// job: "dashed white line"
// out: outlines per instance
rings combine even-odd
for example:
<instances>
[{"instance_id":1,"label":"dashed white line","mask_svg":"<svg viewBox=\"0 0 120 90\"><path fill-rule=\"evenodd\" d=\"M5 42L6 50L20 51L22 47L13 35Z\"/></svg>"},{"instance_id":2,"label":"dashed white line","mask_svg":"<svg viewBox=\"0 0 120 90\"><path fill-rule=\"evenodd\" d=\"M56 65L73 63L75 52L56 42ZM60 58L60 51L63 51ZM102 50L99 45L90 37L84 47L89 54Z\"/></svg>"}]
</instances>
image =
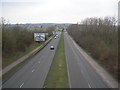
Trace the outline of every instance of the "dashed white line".
<instances>
[{"instance_id":1,"label":"dashed white line","mask_svg":"<svg viewBox=\"0 0 120 90\"><path fill-rule=\"evenodd\" d=\"M36 71L34 70L33 68L32 72Z\"/></svg>"},{"instance_id":2,"label":"dashed white line","mask_svg":"<svg viewBox=\"0 0 120 90\"><path fill-rule=\"evenodd\" d=\"M20 86L20 88L24 85L24 81Z\"/></svg>"},{"instance_id":3,"label":"dashed white line","mask_svg":"<svg viewBox=\"0 0 120 90\"><path fill-rule=\"evenodd\" d=\"M90 84L88 83L89 88L92 88Z\"/></svg>"}]
</instances>

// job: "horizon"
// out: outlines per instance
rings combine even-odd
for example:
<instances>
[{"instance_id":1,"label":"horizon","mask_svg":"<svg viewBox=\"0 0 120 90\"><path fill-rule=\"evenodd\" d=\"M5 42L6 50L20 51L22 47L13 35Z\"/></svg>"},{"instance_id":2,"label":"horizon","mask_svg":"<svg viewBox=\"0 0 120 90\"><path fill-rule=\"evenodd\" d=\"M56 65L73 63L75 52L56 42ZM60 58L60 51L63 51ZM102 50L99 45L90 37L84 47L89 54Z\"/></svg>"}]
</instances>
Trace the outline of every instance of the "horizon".
<instances>
[{"instance_id":1,"label":"horizon","mask_svg":"<svg viewBox=\"0 0 120 90\"><path fill-rule=\"evenodd\" d=\"M75 23L5 23L8 24L77 24Z\"/></svg>"}]
</instances>

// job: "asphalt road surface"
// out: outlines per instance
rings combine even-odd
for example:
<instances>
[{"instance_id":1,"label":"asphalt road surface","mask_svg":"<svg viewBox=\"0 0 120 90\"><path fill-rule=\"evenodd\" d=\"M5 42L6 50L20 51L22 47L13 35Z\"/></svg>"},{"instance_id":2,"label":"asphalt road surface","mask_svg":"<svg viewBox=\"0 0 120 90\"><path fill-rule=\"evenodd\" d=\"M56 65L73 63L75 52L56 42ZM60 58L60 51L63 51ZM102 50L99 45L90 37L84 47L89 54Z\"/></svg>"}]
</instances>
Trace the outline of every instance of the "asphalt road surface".
<instances>
[{"instance_id":1,"label":"asphalt road surface","mask_svg":"<svg viewBox=\"0 0 120 90\"><path fill-rule=\"evenodd\" d=\"M42 88L44 84L44 82L46 78L48 72L54 56L59 40L59 38L55 39L54 39L45 47L38 53L30 59L28 63L27 63L18 71L9 79L3 84L2 88ZM50 50L50 46L53 45L55 48L55 50Z\"/></svg>"},{"instance_id":2,"label":"asphalt road surface","mask_svg":"<svg viewBox=\"0 0 120 90\"><path fill-rule=\"evenodd\" d=\"M67 61L68 73L69 82L70 88L109 88L109 87L99 75L85 59L73 43L73 42L70 38L70 37L66 32L64 35L65 49L66 53L65 51Z\"/></svg>"}]
</instances>

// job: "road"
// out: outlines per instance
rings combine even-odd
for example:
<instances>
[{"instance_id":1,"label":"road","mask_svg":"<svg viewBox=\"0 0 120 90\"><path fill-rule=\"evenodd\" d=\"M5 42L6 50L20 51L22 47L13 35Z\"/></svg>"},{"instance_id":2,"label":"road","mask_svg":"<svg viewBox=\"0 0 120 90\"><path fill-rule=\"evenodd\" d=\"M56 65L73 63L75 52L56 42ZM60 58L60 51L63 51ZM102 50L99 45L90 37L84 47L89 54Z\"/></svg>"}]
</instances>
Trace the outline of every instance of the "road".
<instances>
[{"instance_id":1,"label":"road","mask_svg":"<svg viewBox=\"0 0 120 90\"><path fill-rule=\"evenodd\" d=\"M48 72L54 56L59 40L59 38L55 39L54 39L45 47L38 53L29 60L29 62L28 62L19 70L8 80L4 83L2 87L5 88L42 88L44 84L44 82L46 78ZM50 46L53 45L55 48L55 50L50 50Z\"/></svg>"},{"instance_id":2,"label":"road","mask_svg":"<svg viewBox=\"0 0 120 90\"><path fill-rule=\"evenodd\" d=\"M65 49L66 59L68 71L68 75L70 88L109 88L109 87L99 75L95 70L85 59L74 44L72 40L71 40L69 35L66 32L64 35Z\"/></svg>"},{"instance_id":3,"label":"road","mask_svg":"<svg viewBox=\"0 0 120 90\"><path fill-rule=\"evenodd\" d=\"M54 39L45 47L37 54L30 59L29 62L28 62L24 65L8 80L3 84L3 88L43 88L44 82L46 78L48 72L54 56L59 40L59 38L55 39ZM64 33L64 34L65 52L67 65L68 73L69 84L70 88L110 88L108 84L104 81L96 71L89 63L81 53L75 45L73 41L71 40L69 35L66 33ZM50 50L50 47L51 45L55 46L55 50Z\"/></svg>"}]
</instances>

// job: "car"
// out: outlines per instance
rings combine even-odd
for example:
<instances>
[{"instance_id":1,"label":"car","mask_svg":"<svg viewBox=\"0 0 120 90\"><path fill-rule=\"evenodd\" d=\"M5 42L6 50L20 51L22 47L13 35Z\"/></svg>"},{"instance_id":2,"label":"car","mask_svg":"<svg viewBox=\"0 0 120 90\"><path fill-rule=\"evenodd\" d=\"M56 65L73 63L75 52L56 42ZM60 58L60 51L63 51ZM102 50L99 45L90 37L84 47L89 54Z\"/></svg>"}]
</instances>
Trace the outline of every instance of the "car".
<instances>
[{"instance_id":1,"label":"car","mask_svg":"<svg viewBox=\"0 0 120 90\"><path fill-rule=\"evenodd\" d=\"M56 40L56 37L55 38Z\"/></svg>"},{"instance_id":2,"label":"car","mask_svg":"<svg viewBox=\"0 0 120 90\"><path fill-rule=\"evenodd\" d=\"M50 49L53 50L54 50L54 46L50 46Z\"/></svg>"}]
</instances>

